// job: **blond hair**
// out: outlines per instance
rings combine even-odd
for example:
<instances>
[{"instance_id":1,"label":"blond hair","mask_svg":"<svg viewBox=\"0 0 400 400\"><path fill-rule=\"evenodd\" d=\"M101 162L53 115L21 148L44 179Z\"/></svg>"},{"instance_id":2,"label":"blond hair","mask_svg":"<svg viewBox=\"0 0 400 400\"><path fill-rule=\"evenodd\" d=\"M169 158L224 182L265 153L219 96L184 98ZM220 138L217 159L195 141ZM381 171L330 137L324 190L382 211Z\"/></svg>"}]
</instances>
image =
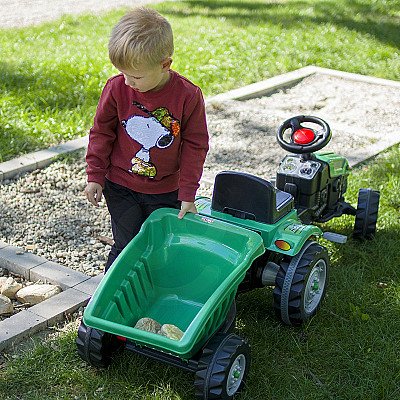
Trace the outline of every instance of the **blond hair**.
<instances>
[{"instance_id":1,"label":"blond hair","mask_svg":"<svg viewBox=\"0 0 400 400\"><path fill-rule=\"evenodd\" d=\"M109 56L112 63L117 69L135 69L141 65L153 66L159 63L165 59L172 56L174 49L172 28L168 21L156 11L145 7L137 7L123 17L117 24L112 31L109 43Z\"/></svg>"}]
</instances>

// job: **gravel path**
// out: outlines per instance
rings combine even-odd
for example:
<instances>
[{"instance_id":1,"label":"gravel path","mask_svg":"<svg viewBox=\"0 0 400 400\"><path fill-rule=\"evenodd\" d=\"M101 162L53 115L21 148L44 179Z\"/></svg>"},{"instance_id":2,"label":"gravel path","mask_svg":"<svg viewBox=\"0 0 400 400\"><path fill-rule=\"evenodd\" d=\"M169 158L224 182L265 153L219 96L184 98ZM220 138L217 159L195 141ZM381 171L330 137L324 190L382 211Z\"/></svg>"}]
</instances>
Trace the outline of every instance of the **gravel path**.
<instances>
[{"instance_id":1,"label":"gravel path","mask_svg":"<svg viewBox=\"0 0 400 400\"><path fill-rule=\"evenodd\" d=\"M389 145L400 140L398 125L400 114L400 89L381 85L352 81L320 74L316 74L302 80L299 84L271 95L246 101L233 101L209 107L208 114L212 135L212 149L205 169L238 169L266 177L274 176L278 164L285 153L277 144L275 140L276 131L280 124L287 119L296 115L314 115L327 121L333 131L333 139L325 149L344 155L353 163L371 155L371 146L379 142Z\"/></svg>"},{"instance_id":2,"label":"gravel path","mask_svg":"<svg viewBox=\"0 0 400 400\"><path fill-rule=\"evenodd\" d=\"M371 144L384 138L392 143L400 140L398 125L400 105L400 89L339 79L323 75L316 75L305 79L294 87L268 96L242 102L238 101L209 105L207 109L209 128L211 136L211 149L205 165L205 173L210 175L225 169L242 170L266 178L273 176L281 159L285 153L276 142L275 133L279 125L286 119L294 115L309 114L321 117L329 123L333 131L333 139L327 148L349 157L368 152ZM85 177L84 150L54 163L46 168L3 183L0 187L0 240L20 247L51 260L90 275L96 275L102 271L110 246L105 243L104 237L111 237L108 213L104 203L98 208L91 206L84 197ZM210 186L203 185L197 193L211 196Z\"/></svg>"},{"instance_id":3,"label":"gravel path","mask_svg":"<svg viewBox=\"0 0 400 400\"><path fill-rule=\"evenodd\" d=\"M71 0L53 0L49 1L43 0L0 0L1 15L0 16L0 27L11 28L37 24L59 18L64 14L99 13L112 9L123 7L130 7L153 3L158 3L165 0Z\"/></svg>"}]
</instances>

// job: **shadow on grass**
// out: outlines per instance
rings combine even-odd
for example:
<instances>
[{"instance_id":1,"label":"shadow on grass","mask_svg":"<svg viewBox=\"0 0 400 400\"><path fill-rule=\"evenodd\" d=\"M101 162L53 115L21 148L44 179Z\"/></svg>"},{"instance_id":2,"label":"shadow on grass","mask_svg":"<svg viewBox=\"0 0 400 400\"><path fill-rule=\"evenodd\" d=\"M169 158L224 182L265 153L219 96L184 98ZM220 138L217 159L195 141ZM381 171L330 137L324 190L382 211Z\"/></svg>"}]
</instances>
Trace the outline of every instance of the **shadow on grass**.
<instances>
[{"instance_id":1,"label":"shadow on grass","mask_svg":"<svg viewBox=\"0 0 400 400\"><path fill-rule=\"evenodd\" d=\"M83 126L88 127L93 117L92 113L87 111L95 108L101 91L97 80L85 74L63 72L63 68L61 64L54 70L45 70L45 66L40 69L33 71L31 65L23 72L23 66L18 66L22 71L16 70L13 65L3 61L0 65L0 89L2 93L0 121L0 162L6 161L18 154L24 154L59 142L61 137L68 138L68 134L75 135L84 130Z\"/></svg>"},{"instance_id":2,"label":"shadow on grass","mask_svg":"<svg viewBox=\"0 0 400 400\"><path fill-rule=\"evenodd\" d=\"M224 18L230 22L239 26L244 26L268 22L285 27L305 27L310 24L320 25L328 23L362 33L372 35L381 42L396 47L400 47L400 35L398 34L400 26L398 19L388 16L384 6L374 6L355 0L346 0L338 2L331 0L318 1L312 4L306 1L279 2L273 1L263 3L248 1L223 1L201 0L189 0L181 2L187 6L184 10L178 10L171 7L163 12L167 14L177 15L181 17L200 15L212 18Z\"/></svg>"},{"instance_id":3,"label":"shadow on grass","mask_svg":"<svg viewBox=\"0 0 400 400\"><path fill-rule=\"evenodd\" d=\"M15 154L22 154L30 152L38 149L42 144L42 143L32 136L27 132L23 129L13 125L12 121L6 121L5 120L3 124L0 117L0 146L1 150L0 155L0 163L8 160L15 156Z\"/></svg>"},{"instance_id":4,"label":"shadow on grass","mask_svg":"<svg viewBox=\"0 0 400 400\"><path fill-rule=\"evenodd\" d=\"M97 102L100 92L100 88L86 85L88 76L84 74L69 74L65 73L62 64L58 65L56 70L51 71L42 69L31 71L27 70L25 74L14 70L12 65L5 62L0 62L0 79L2 91L20 100L21 109L33 110L35 109L44 111L58 109L74 109L81 106L87 102Z\"/></svg>"}]
</instances>

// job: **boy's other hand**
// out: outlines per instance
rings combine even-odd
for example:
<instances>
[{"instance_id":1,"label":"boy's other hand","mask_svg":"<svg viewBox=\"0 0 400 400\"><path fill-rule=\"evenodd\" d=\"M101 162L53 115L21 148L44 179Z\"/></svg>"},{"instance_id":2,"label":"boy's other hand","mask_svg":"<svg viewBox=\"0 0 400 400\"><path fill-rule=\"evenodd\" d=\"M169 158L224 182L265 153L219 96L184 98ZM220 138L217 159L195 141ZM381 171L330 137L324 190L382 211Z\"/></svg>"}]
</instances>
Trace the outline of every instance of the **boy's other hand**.
<instances>
[{"instance_id":1,"label":"boy's other hand","mask_svg":"<svg viewBox=\"0 0 400 400\"><path fill-rule=\"evenodd\" d=\"M197 213L197 209L194 203L195 202L190 202L182 201L181 204L181 209L178 215L178 219L182 219L187 212Z\"/></svg>"},{"instance_id":2,"label":"boy's other hand","mask_svg":"<svg viewBox=\"0 0 400 400\"><path fill-rule=\"evenodd\" d=\"M86 187L84 191L85 194L89 202L95 206L98 207L102 197L102 193L103 189L101 185L95 182L89 182Z\"/></svg>"}]
</instances>

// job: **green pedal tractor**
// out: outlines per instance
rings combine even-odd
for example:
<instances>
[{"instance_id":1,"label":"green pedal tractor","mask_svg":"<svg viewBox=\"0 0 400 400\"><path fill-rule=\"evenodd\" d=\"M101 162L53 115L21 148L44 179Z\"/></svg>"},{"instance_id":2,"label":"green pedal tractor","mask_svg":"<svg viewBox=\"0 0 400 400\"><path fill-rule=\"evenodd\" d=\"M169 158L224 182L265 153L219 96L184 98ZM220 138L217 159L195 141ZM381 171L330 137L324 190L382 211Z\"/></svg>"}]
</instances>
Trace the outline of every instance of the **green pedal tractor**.
<instances>
[{"instance_id":1,"label":"green pedal tractor","mask_svg":"<svg viewBox=\"0 0 400 400\"><path fill-rule=\"evenodd\" d=\"M177 218L178 210L160 209L153 212L143 225L139 233L122 252L101 282L85 310L76 341L79 355L94 367L107 367L118 350L126 349L195 373L195 397L199 399L232 399L244 386L250 365L250 349L247 341L234 333L236 312L235 299L238 293L265 286L273 286L273 305L277 316L284 324L299 325L311 318L317 311L325 294L329 275L329 256L325 247L317 241L320 237L337 242L345 243L345 236L323 231L312 222L324 222L344 214L355 215L354 237L372 238L375 233L379 202L379 193L370 189L360 189L357 209L344 201L348 175L350 170L346 159L333 153L319 152L331 139L330 128L322 119L309 116L298 116L285 121L279 129L277 137L279 145L292 153L283 159L278 169L275 185L264 179L245 173L225 171L216 176L212 198L200 197L196 199L198 214L188 214L181 220ZM173 327L182 334L177 337L163 334L163 326ZM144 319L151 321L151 329L144 329L137 324Z\"/></svg>"}]
</instances>

